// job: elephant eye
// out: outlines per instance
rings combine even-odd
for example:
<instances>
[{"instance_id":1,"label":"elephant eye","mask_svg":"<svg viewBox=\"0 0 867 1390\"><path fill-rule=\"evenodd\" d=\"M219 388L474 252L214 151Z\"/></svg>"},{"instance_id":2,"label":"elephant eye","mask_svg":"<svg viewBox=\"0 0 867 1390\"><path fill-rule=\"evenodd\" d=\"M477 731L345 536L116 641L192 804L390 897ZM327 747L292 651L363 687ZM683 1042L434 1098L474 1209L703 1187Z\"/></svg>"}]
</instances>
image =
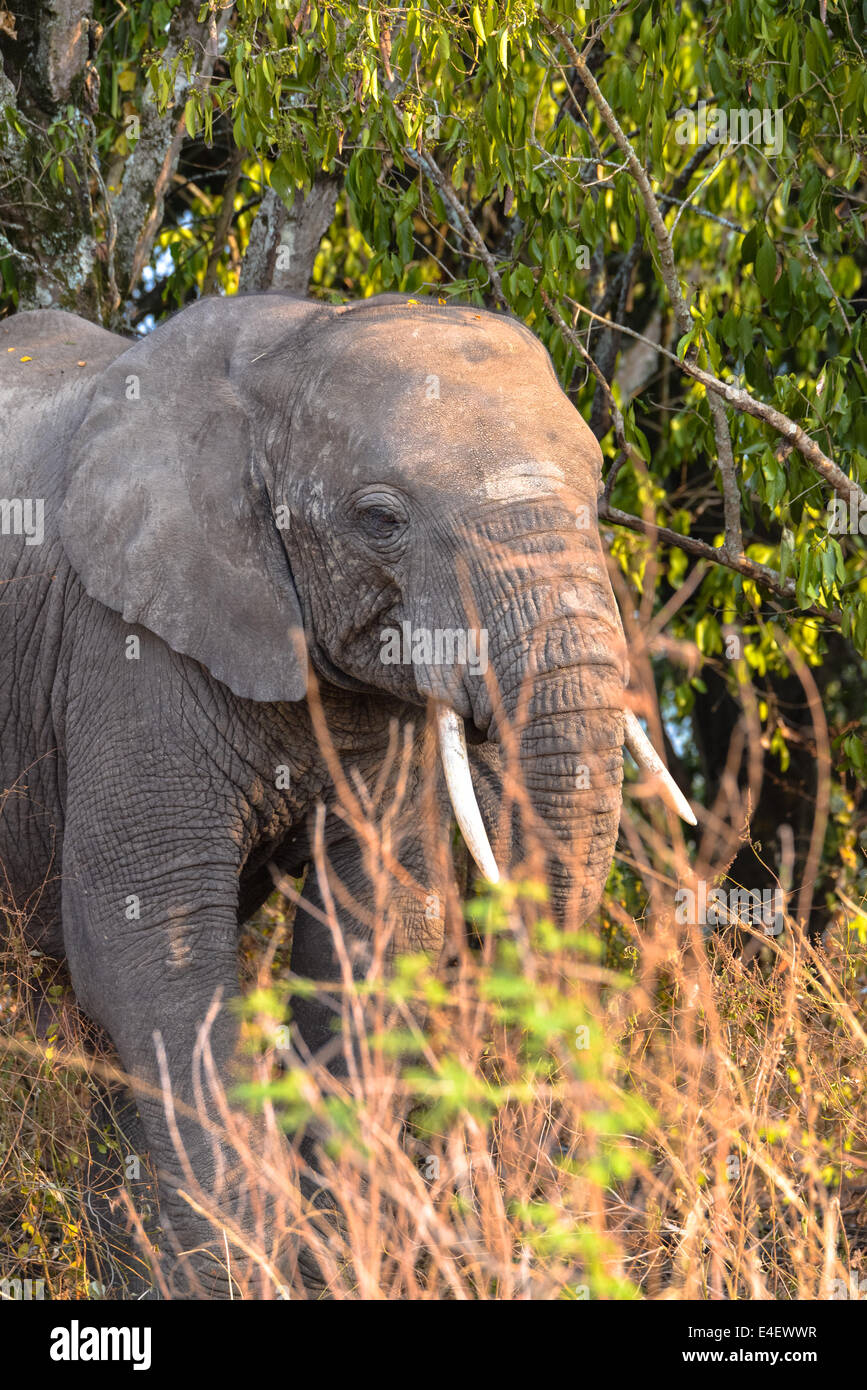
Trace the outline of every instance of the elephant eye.
<instances>
[{"instance_id":1,"label":"elephant eye","mask_svg":"<svg viewBox=\"0 0 867 1390\"><path fill-rule=\"evenodd\" d=\"M385 541L393 539L402 531L408 519L402 508L389 498L375 497L364 498L358 505L356 509L359 520L366 534L371 539Z\"/></svg>"}]
</instances>

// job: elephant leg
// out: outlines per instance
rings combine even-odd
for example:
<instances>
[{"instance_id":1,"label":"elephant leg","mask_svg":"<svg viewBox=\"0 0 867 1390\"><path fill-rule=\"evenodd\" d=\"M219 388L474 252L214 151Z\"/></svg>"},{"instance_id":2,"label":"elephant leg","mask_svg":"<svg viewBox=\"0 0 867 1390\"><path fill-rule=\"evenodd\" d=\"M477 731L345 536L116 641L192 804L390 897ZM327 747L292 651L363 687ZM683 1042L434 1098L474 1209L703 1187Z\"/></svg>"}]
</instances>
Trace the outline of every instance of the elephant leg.
<instances>
[{"instance_id":1,"label":"elephant leg","mask_svg":"<svg viewBox=\"0 0 867 1390\"><path fill-rule=\"evenodd\" d=\"M427 888L418 867L423 861L413 845L401 847L402 882L391 879L386 890L371 882L356 838L349 836L328 847L324 878L313 865L308 873L303 900L294 920L291 972L323 983L343 981L347 968L353 981L365 979L378 952L386 963L401 952L424 951L437 958L442 948L445 934L445 895ZM346 1074L349 1059L347 1041L357 1050L358 1040L344 1037L342 996L323 988L314 995L297 995L292 1000L293 1027L301 1056L316 1058L336 1076Z\"/></svg>"},{"instance_id":2,"label":"elephant leg","mask_svg":"<svg viewBox=\"0 0 867 1390\"><path fill-rule=\"evenodd\" d=\"M344 1007L345 985L365 979L377 957L386 972L393 957L402 951L425 951L438 958L446 935L443 894L391 881L384 910L382 888L370 882L357 840L348 837L329 847L324 874L310 866L302 903L295 916L291 966L293 973L319 982L315 995L299 994L292 999L293 1050L300 1065L312 1060L324 1066L335 1078L346 1079L352 1062L360 1073L362 1049L354 1009ZM324 1133L314 1121L296 1140L302 1164L300 1186L307 1203L323 1212L323 1221L317 1221L320 1235L327 1240L329 1225L341 1245L346 1226L321 1170L319 1156ZM326 1281L311 1250L302 1248L296 1259L309 1296L327 1297ZM401 850L401 863L419 863L422 856L406 845ZM341 992L328 990L331 980L342 984ZM358 906L353 912L347 900Z\"/></svg>"},{"instance_id":3,"label":"elephant leg","mask_svg":"<svg viewBox=\"0 0 867 1390\"><path fill-rule=\"evenodd\" d=\"M85 1178L87 1216L93 1233L87 1248L88 1274L109 1299L138 1300L158 1297L149 1248L142 1249L120 1195L126 1190L151 1245L158 1244L159 1234L156 1225L156 1191L145 1160L147 1142L133 1096L126 1086L108 1085L97 1079L92 1084L94 1095L89 1116L87 1166Z\"/></svg>"},{"instance_id":4,"label":"elephant leg","mask_svg":"<svg viewBox=\"0 0 867 1390\"><path fill-rule=\"evenodd\" d=\"M227 836L210 838L199 823L185 845L183 831L124 826L119 844L118 826L94 827L72 805L64 853L64 935L73 984L82 1007L109 1033L131 1078L148 1148L159 1180L161 1227L175 1259L166 1269L171 1291L182 1296L226 1297L240 1256L236 1247L220 1229L221 1215L243 1231L256 1228L237 1153L225 1135L220 1090L230 1079L239 1028L228 1003L239 994L237 955L237 871L226 859Z\"/></svg>"},{"instance_id":5,"label":"elephant leg","mask_svg":"<svg viewBox=\"0 0 867 1390\"><path fill-rule=\"evenodd\" d=\"M109 1299L148 1299L156 1296L149 1249L158 1238L154 1223L156 1190L145 1160L146 1142L130 1089L105 1081L97 1074L90 1077L91 1100L84 1137L81 1220L89 1232L85 1249L87 1278ZM34 1029L41 1045L56 1044L60 1032L64 1047L70 1047L71 1037L63 1032L63 1019L49 990L64 977L52 971L32 980ZM130 1226L127 1209L120 1196L124 1189L132 1201L150 1245L144 1249ZM94 1058L105 1045L104 1035L93 1052ZM85 1034L85 1050L95 1041Z\"/></svg>"}]
</instances>

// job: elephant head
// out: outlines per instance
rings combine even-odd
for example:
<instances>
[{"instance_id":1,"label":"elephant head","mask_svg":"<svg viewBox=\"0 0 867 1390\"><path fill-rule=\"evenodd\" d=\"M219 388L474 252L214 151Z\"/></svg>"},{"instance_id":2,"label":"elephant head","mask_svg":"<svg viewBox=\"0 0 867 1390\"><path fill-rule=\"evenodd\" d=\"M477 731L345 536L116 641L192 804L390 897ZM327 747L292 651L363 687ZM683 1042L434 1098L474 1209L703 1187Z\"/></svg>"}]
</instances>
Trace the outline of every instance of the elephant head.
<instances>
[{"instance_id":1,"label":"elephant head","mask_svg":"<svg viewBox=\"0 0 867 1390\"><path fill-rule=\"evenodd\" d=\"M557 907L585 919L602 892L618 830L628 660L595 520L602 454L592 434L560 388L546 350L524 326L505 315L387 296L340 308L267 295L204 302L181 313L116 359L103 375L80 435L61 523L65 547L89 594L203 664L238 696L259 701L299 701L306 695L307 656L322 679L353 692L381 691L418 707L434 702L447 781L459 823L483 872L494 878L498 870L473 794L464 741L497 743L524 790L523 813L543 846ZM641 741L633 721L625 733L637 750Z\"/></svg>"}]
</instances>

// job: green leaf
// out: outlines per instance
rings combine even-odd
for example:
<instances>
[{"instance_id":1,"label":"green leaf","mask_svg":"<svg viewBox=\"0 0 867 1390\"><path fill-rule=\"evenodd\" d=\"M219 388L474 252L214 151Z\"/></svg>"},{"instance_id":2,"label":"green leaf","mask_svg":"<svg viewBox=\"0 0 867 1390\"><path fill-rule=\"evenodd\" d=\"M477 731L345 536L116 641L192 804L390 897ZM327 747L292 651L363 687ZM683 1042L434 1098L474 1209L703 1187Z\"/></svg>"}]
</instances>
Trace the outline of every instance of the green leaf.
<instances>
[{"instance_id":1,"label":"green leaf","mask_svg":"<svg viewBox=\"0 0 867 1390\"><path fill-rule=\"evenodd\" d=\"M780 578L783 583L792 570L795 550L794 537L790 528L784 528L782 533L780 551Z\"/></svg>"},{"instance_id":2,"label":"green leaf","mask_svg":"<svg viewBox=\"0 0 867 1390\"><path fill-rule=\"evenodd\" d=\"M676 355L682 361L686 356L687 350L695 341L701 330L699 324L695 324L689 331L682 335L677 344Z\"/></svg>"},{"instance_id":3,"label":"green leaf","mask_svg":"<svg viewBox=\"0 0 867 1390\"><path fill-rule=\"evenodd\" d=\"M755 262L755 274L759 287L766 298L770 298L773 291L776 275L776 254L773 244L766 235L756 251Z\"/></svg>"},{"instance_id":4,"label":"green leaf","mask_svg":"<svg viewBox=\"0 0 867 1390\"><path fill-rule=\"evenodd\" d=\"M288 155L284 153L278 159L272 167L269 177L270 185L288 208L290 209L294 200L295 188L294 170L290 162Z\"/></svg>"},{"instance_id":5,"label":"green leaf","mask_svg":"<svg viewBox=\"0 0 867 1390\"><path fill-rule=\"evenodd\" d=\"M746 266L754 261L760 230L758 226L753 226L747 233L744 238L742 243L740 260L742 265Z\"/></svg>"},{"instance_id":6,"label":"green leaf","mask_svg":"<svg viewBox=\"0 0 867 1390\"><path fill-rule=\"evenodd\" d=\"M498 55L500 64L504 72L508 72L508 30L504 29L501 34L498 45Z\"/></svg>"}]
</instances>

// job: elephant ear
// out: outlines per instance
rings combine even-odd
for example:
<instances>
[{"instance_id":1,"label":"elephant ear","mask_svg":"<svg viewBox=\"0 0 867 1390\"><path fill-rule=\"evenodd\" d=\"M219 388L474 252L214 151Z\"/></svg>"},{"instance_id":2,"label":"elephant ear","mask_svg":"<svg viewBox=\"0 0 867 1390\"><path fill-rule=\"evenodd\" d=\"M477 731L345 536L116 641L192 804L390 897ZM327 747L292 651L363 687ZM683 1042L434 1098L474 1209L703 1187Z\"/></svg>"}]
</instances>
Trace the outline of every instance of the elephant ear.
<instances>
[{"instance_id":1,"label":"elephant ear","mask_svg":"<svg viewBox=\"0 0 867 1390\"><path fill-rule=\"evenodd\" d=\"M310 310L306 304L269 295L207 300L180 313L115 359L104 372L70 449L68 486L59 521L64 549L89 595L164 639L174 650L197 660L238 696L263 701L297 701L306 694L306 660L300 606L282 537L274 519L266 485L267 466L254 427L253 403L244 387L252 361L278 343L281 366L291 379L293 358L291 343ZM291 397L292 380L275 381L270 414L287 428L280 405Z\"/></svg>"}]
</instances>

